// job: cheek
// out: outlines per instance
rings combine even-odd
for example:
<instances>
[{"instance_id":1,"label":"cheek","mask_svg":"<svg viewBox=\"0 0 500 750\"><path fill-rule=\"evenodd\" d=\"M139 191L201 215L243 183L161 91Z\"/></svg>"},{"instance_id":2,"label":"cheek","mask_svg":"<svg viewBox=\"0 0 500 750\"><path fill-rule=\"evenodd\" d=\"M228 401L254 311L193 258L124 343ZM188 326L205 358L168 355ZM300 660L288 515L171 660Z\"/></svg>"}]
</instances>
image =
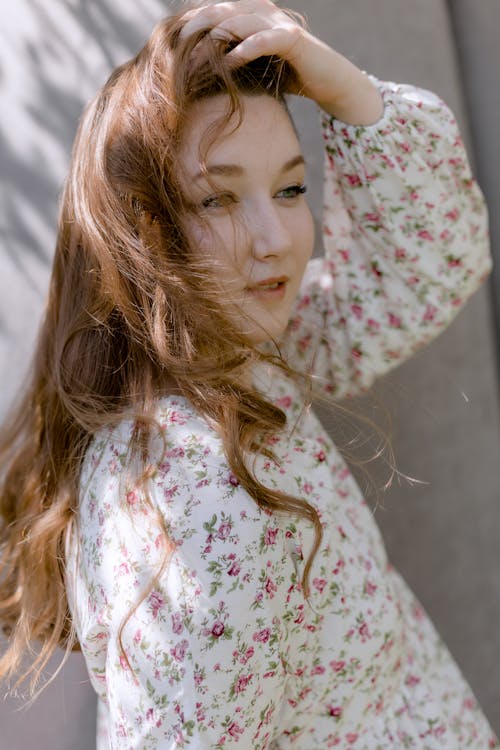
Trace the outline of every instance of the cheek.
<instances>
[{"instance_id":1,"label":"cheek","mask_svg":"<svg viewBox=\"0 0 500 750\"><path fill-rule=\"evenodd\" d=\"M243 227L230 216L220 216L213 220L201 220L196 218L190 219L186 226L186 231L195 251L201 259L208 263L210 271L215 272L216 276L226 284L232 281L238 285L238 277L245 272L247 249L249 245L248 234Z\"/></svg>"}]
</instances>

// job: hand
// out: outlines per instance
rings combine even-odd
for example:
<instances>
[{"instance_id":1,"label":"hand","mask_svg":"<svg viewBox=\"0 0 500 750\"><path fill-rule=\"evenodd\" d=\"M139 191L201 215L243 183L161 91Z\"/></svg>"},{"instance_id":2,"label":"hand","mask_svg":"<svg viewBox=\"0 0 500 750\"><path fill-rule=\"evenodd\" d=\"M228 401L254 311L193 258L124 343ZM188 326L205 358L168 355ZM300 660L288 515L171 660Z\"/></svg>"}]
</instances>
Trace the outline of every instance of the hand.
<instances>
[{"instance_id":1,"label":"hand","mask_svg":"<svg viewBox=\"0 0 500 750\"><path fill-rule=\"evenodd\" d=\"M322 42L301 26L292 16L281 10L270 0L237 0L230 2L220 2L193 10L181 33L184 38L208 28L215 38L242 39L227 55L237 67L261 56L276 55L290 63L296 72L299 83L294 93L311 98L328 113L350 124L367 125L379 119L383 110L383 103L378 91L364 74L344 57Z\"/></svg>"}]
</instances>

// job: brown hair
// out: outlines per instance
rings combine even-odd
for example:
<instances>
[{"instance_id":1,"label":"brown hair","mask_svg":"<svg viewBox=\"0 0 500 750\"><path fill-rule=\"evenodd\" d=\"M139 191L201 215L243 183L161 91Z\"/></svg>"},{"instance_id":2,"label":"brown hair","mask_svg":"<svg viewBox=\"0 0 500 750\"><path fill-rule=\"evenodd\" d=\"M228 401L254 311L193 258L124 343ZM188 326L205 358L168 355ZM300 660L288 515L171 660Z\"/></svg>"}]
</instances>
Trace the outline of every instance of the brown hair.
<instances>
[{"instance_id":1,"label":"brown hair","mask_svg":"<svg viewBox=\"0 0 500 750\"><path fill-rule=\"evenodd\" d=\"M9 637L8 649L0 661L0 679L17 673L22 657L34 639L44 644L28 673L35 683L56 645L74 648L75 640L65 590L64 538L77 510L80 466L93 433L132 414L138 426L133 450L138 452L154 421L154 399L172 389L190 399L200 413L217 425L231 470L260 507L301 517L313 523L317 539L304 571L305 589L312 559L320 543L321 525L316 510L305 501L263 486L244 460L245 452L269 451L265 439L285 427L286 415L261 394L243 385L240 371L258 360L269 360L297 379L280 356L258 352L230 323L214 281L183 233L181 217L186 208L176 177L176 159L180 135L192 102L221 93L228 94L228 110L210 139L241 112L240 94L273 96L280 100L296 84L293 71L283 60L266 57L232 71L225 60L228 43L211 39L204 32L183 41L179 35L186 18L181 14L160 22L138 56L116 69L84 112L74 146L71 166L62 198L58 234L47 305L38 341L29 387L4 427L0 443L1 476L0 493L0 618Z\"/></svg>"}]
</instances>

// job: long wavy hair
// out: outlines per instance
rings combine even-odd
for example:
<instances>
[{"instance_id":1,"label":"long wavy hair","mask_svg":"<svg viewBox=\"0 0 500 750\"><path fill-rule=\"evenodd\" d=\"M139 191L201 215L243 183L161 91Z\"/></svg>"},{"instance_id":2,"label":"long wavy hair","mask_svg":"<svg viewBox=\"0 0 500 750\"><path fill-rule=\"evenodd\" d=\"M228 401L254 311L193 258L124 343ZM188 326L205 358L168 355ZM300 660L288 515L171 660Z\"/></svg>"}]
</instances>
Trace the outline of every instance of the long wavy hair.
<instances>
[{"instance_id":1,"label":"long wavy hair","mask_svg":"<svg viewBox=\"0 0 500 750\"><path fill-rule=\"evenodd\" d=\"M280 101L297 83L293 69L285 61L269 56L232 70L225 59L229 43L211 38L206 30L186 40L180 36L186 14L178 14L158 24L144 48L133 59L117 68L84 113L75 141L70 169L62 197L57 242L47 303L28 387L5 424L0 439L0 618L9 641L0 663L0 678L10 678L19 673L22 658L35 640L43 645L22 678L32 677L32 690L55 647L77 648L65 590L65 536L78 511L79 475L89 441L100 428L133 417L137 426L131 449L141 456L154 424L154 401L165 392L184 394L219 431L230 468L259 507L269 511L292 514L313 523L316 541L305 567L303 583L306 591L311 562L321 540L321 524L316 510L303 500L266 487L256 478L246 456L268 450L266 438L285 428L286 415L262 394L244 385L243 371L257 361L268 360L298 379L278 353L266 354L251 345L231 323L212 270L204 266L182 226L187 208L179 185L177 157L181 135L193 102L222 93L227 94L228 110L209 134L209 141L241 116L241 95L269 95Z\"/></svg>"}]
</instances>

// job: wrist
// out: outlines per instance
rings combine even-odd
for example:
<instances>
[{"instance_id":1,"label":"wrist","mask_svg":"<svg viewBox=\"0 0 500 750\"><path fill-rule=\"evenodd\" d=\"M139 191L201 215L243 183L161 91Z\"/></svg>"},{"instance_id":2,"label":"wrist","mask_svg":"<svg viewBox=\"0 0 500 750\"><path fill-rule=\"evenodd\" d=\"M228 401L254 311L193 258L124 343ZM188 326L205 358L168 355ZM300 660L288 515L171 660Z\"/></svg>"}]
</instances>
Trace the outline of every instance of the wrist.
<instances>
[{"instance_id":1,"label":"wrist","mask_svg":"<svg viewBox=\"0 0 500 750\"><path fill-rule=\"evenodd\" d=\"M356 68L356 72L341 91L331 98L318 101L318 105L328 114L345 123L351 125L367 126L375 124L382 116L384 111L384 102L381 94L377 87L366 75Z\"/></svg>"}]
</instances>

